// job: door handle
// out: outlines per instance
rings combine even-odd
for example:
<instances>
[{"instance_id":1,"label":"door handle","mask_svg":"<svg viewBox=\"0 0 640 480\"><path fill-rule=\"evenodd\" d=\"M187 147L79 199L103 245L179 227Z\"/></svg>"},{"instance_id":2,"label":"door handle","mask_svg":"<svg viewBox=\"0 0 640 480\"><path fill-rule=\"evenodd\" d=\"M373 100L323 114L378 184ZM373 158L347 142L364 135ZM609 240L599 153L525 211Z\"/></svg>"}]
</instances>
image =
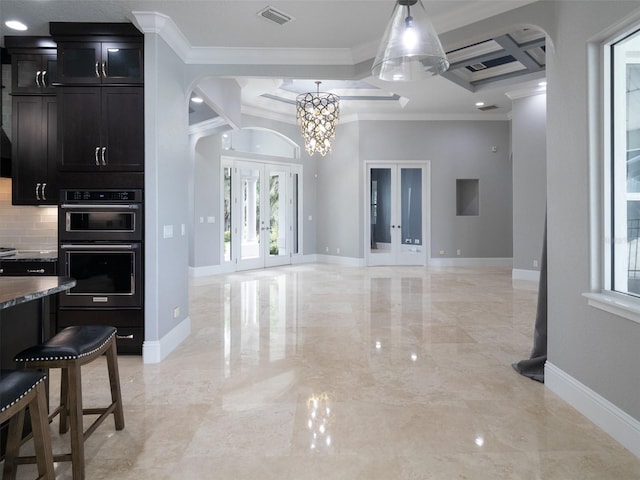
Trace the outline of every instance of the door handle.
<instances>
[{"instance_id":1,"label":"door handle","mask_svg":"<svg viewBox=\"0 0 640 480\"><path fill-rule=\"evenodd\" d=\"M100 166L100 165L99 161L98 156L100 149L99 145L95 150L95 162L96 166Z\"/></svg>"},{"instance_id":2,"label":"door handle","mask_svg":"<svg viewBox=\"0 0 640 480\"><path fill-rule=\"evenodd\" d=\"M37 71L35 77L35 82L37 87L41 87L40 78L40 77L42 73L41 71Z\"/></svg>"},{"instance_id":3,"label":"door handle","mask_svg":"<svg viewBox=\"0 0 640 480\"><path fill-rule=\"evenodd\" d=\"M101 152L101 161L103 166L106 166L106 161L105 157L106 147L102 147Z\"/></svg>"},{"instance_id":4,"label":"door handle","mask_svg":"<svg viewBox=\"0 0 640 480\"><path fill-rule=\"evenodd\" d=\"M107 78L106 67L106 61L103 61L101 66L102 72L102 74L103 78Z\"/></svg>"},{"instance_id":5,"label":"door handle","mask_svg":"<svg viewBox=\"0 0 640 480\"><path fill-rule=\"evenodd\" d=\"M47 183L42 183L41 190L41 196L43 201L46 201L46 187Z\"/></svg>"},{"instance_id":6,"label":"door handle","mask_svg":"<svg viewBox=\"0 0 640 480\"><path fill-rule=\"evenodd\" d=\"M99 66L99 62L96 62L95 65L95 73L97 78L100 78Z\"/></svg>"},{"instance_id":7,"label":"door handle","mask_svg":"<svg viewBox=\"0 0 640 480\"><path fill-rule=\"evenodd\" d=\"M47 71L45 70L46 71L42 71L41 76L41 81L42 87L46 87L48 86L46 81L46 77Z\"/></svg>"},{"instance_id":8,"label":"door handle","mask_svg":"<svg viewBox=\"0 0 640 480\"><path fill-rule=\"evenodd\" d=\"M39 193L40 185L42 184L38 183L37 183L35 188L35 192L36 200L39 201L41 200Z\"/></svg>"}]
</instances>

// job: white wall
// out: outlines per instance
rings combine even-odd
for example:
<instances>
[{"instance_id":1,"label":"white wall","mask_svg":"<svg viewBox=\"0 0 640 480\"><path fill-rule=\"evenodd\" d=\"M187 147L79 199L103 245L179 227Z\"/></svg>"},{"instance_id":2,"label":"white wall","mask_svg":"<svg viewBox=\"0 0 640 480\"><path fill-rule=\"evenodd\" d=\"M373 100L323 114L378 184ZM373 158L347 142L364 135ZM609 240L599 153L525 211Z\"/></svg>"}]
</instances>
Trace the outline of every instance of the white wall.
<instances>
[{"instance_id":1,"label":"white wall","mask_svg":"<svg viewBox=\"0 0 640 480\"><path fill-rule=\"evenodd\" d=\"M555 366L636 419L640 419L640 370L639 365L640 325L589 307L581 293L591 290L591 270L590 217L602 212L590 210L590 180L589 157L601 162L598 152L590 151L589 115L596 112L591 107L597 105L597 97L590 103L588 87L598 81L598 71L588 75L587 46L590 41L598 41L608 29L635 14L640 25L640 4L636 1L606 1L578 2L553 2L555 24L549 27L553 48L548 48L547 171L548 206L548 299L549 331L548 358Z\"/></svg>"},{"instance_id":2,"label":"white wall","mask_svg":"<svg viewBox=\"0 0 640 480\"><path fill-rule=\"evenodd\" d=\"M431 258L457 258L457 249L461 250L461 257L476 258L512 258L512 173L510 157L510 127L508 121L411 121L377 122L361 122L359 155L362 162L376 160L425 160L431 163L431 185L426 189L431 199ZM479 179L479 216L456 216L456 179ZM493 152L491 147L496 147L497 151ZM440 250L446 251L442 256Z\"/></svg>"},{"instance_id":3,"label":"white wall","mask_svg":"<svg viewBox=\"0 0 640 480\"><path fill-rule=\"evenodd\" d=\"M544 92L512 100L512 110L513 185L513 266L514 270L539 272L542 249L546 198L546 94Z\"/></svg>"},{"instance_id":4,"label":"white wall","mask_svg":"<svg viewBox=\"0 0 640 480\"><path fill-rule=\"evenodd\" d=\"M172 347L168 344L180 339L170 341L167 337L175 336L174 329L188 317L188 246L186 230L189 221L188 186L190 164L186 89L184 83L183 62L159 35L146 32L145 37L145 340L143 351L146 361L160 361ZM186 231L182 235L183 224Z\"/></svg>"}]
</instances>

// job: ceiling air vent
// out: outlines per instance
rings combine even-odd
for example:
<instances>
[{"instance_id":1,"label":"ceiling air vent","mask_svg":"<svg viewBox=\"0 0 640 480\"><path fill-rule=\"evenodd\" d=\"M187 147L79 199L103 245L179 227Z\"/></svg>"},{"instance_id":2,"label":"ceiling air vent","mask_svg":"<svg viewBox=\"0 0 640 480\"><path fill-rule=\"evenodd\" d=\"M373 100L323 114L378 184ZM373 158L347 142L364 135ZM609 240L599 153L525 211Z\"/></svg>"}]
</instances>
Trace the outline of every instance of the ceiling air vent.
<instances>
[{"instance_id":1,"label":"ceiling air vent","mask_svg":"<svg viewBox=\"0 0 640 480\"><path fill-rule=\"evenodd\" d=\"M264 9L258 12L257 14L262 17L266 19L274 22L280 25L285 24L295 19L293 17L281 11L279 11L272 7L269 6Z\"/></svg>"},{"instance_id":2,"label":"ceiling air vent","mask_svg":"<svg viewBox=\"0 0 640 480\"><path fill-rule=\"evenodd\" d=\"M494 105L488 105L486 106L482 106L477 108L482 111L486 111L493 110L499 108L498 106Z\"/></svg>"},{"instance_id":3,"label":"ceiling air vent","mask_svg":"<svg viewBox=\"0 0 640 480\"><path fill-rule=\"evenodd\" d=\"M485 64L481 63L475 63L469 66L473 71L477 71L486 69L487 67Z\"/></svg>"}]
</instances>

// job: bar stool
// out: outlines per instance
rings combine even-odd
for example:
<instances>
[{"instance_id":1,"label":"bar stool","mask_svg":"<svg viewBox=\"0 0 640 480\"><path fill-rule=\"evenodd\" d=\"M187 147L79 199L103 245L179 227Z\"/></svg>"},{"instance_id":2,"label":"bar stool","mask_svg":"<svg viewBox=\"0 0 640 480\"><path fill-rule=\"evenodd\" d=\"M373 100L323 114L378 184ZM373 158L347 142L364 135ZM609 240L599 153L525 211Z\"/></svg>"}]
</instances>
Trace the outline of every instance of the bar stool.
<instances>
[{"instance_id":1,"label":"bar stool","mask_svg":"<svg viewBox=\"0 0 640 480\"><path fill-rule=\"evenodd\" d=\"M0 423L9 420L9 425L3 472L3 480L15 480L17 465L15 461L19 453L22 438L25 410L29 407L35 451L35 462L38 467L38 478L49 480L55 479L51 440L47 415L47 404L45 388L45 381L46 375L40 372L30 371L2 370L0 374Z\"/></svg>"},{"instance_id":2,"label":"bar stool","mask_svg":"<svg viewBox=\"0 0 640 480\"><path fill-rule=\"evenodd\" d=\"M116 343L116 328L108 326L72 326L64 329L43 344L31 347L19 353L14 359L19 367L40 369L61 368L61 377L60 404L49 416L49 420L60 414L60 434L70 430L71 453L53 456L54 461L71 461L73 480L81 480L85 479L84 443L95 430L110 414L114 414L115 430L124 429L124 418L118 369ZM91 362L106 353L112 404L106 407L83 409L81 367ZM96 415L100 416L84 431L83 415Z\"/></svg>"}]
</instances>

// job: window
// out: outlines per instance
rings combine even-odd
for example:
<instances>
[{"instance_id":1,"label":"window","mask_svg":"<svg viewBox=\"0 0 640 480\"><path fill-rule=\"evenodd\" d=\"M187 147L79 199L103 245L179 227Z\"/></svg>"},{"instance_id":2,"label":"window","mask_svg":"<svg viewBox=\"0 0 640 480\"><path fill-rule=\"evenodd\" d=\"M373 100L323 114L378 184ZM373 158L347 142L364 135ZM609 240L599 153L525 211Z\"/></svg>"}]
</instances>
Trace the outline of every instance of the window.
<instances>
[{"instance_id":1,"label":"window","mask_svg":"<svg viewBox=\"0 0 640 480\"><path fill-rule=\"evenodd\" d=\"M609 243L610 251L604 253L606 257L605 285L612 291L633 296L640 297L640 29L612 44L610 54L611 64L610 133L607 137L610 141L610 175L609 179L611 192L610 219L606 226L613 241Z\"/></svg>"}]
</instances>

